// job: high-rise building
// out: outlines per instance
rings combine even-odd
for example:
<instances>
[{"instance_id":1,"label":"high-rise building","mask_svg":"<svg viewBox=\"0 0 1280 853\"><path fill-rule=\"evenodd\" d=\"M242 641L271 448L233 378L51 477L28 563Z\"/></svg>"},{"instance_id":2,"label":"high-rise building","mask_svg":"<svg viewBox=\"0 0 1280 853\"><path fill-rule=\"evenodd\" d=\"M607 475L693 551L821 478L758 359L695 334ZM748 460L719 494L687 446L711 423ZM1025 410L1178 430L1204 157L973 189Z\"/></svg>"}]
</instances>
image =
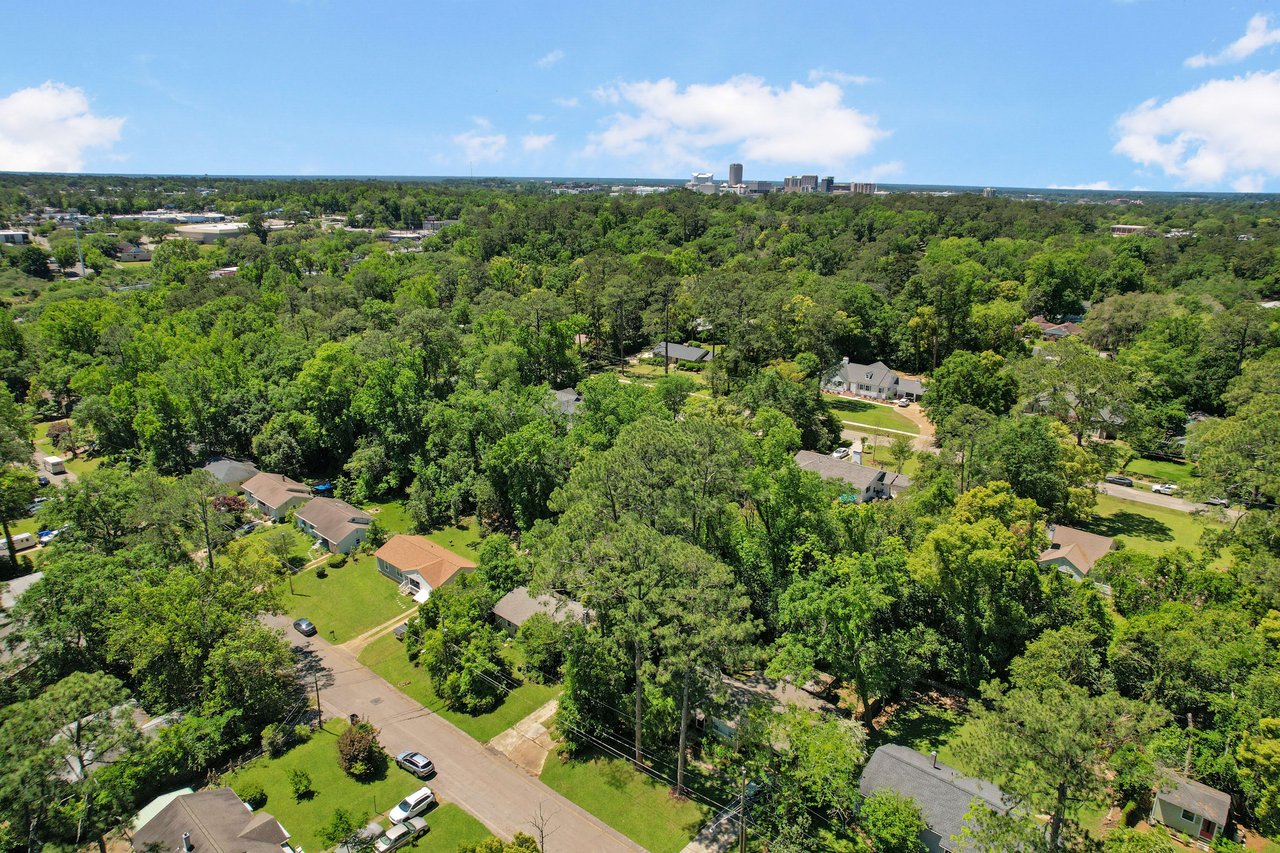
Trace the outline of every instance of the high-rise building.
<instances>
[{"instance_id":1,"label":"high-rise building","mask_svg":"<svg viewBox=\"0 0 1280 853\"><path fill-rule=\"evenodd\" d=\"M743 183L743 165L740 163L731 163L729 166L729 174L728 183L732 186L736 186Z\"/></svg>"},{"instance_id":2,"label":"high-rise building","mask_svg":"<svg viewBox=\"0 0 1280 853\"><path fill-rule=\"evenodd\" d=\"M995 196L995 192L994 188L990 187L985 187L982 193L984 198L992 198Z\"/></svg>"}]
</instances>

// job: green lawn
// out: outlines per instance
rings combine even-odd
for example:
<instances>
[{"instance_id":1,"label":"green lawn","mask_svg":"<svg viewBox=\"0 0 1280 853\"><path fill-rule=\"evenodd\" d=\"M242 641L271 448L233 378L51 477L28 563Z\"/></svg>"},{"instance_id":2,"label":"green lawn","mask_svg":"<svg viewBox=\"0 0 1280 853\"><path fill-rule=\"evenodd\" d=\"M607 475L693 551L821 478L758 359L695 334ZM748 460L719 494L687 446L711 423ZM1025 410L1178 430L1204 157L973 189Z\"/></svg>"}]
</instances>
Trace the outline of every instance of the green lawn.
<instances>
[{"instance_id":1,"label":"green lawn","mask_svg":"<svg viewBox=\"0 0 1280 853\"><path fill-rule=\"evenodd\" d=\"M411 532L413 527L412 521L401 499L383 502L374 502L366 505L364 509L372 514L382 528L390 535Z\"/></svg>"},{"instance_id":2,"label":"green lawn","mask_svg":"<svg viewBox=\"0 0 1280 853\"><path fill-rule=\"evenodd\" d=\"M294 525L280 523L261 526L243 538L244 542L258 542L263 540L270 534L276 531L283 530L290 536L291 544L289 555L307 561L312 558L311 549L315 541L312 537L306 535Z\"/></svg>"},{"instance_id":3,"label":"green lawn","mask_svg":"<svg viewBox=\"0 0 1280 853\"><path fill-rule=\"evenodd\" d=\"M876 427L917 435L919 430L916 424L893 407L835 395L825 394L824 398L832 408L837 418L847 425Z\"/></svg>"},{"instance_id":4,"label":"green lawn","mask_svg":"<svg viewBox=\"0 0 1280 853\"><path fill-rule=\"evenodd\" d=\"M313 852L324 849L317 835L338 806L365 813L373 818L390 810L403 797L421 786L421 782L390 763L383 779L365 783L354 781L339 768L337 757L337 737L348 725L342 719L329 720L307 743L296 747L277 759L260 758L224 777L223 782L236 790L251 781L261 784L268 797L264 808L279 820L292 835L294 844ZM300 802L294 800L287 772L295 768L303 769L310 775L315 796ZM428 813L428 824L432 823L433 813Z\"/></svg>"},{"instance_id":5,"label":"green lawn","mask_svg":"<svg viewBox=\"0 0 1280 853\"><path fill-rule=\"evenodd\" d=\"M1167 460L1158 460L1135 457L1123 468L1124 472L1132 476L1159 483L1173 483L1183 489L1189 488L1195 481L1195 466L1189 463Z\"/></svg>"},{"instance_id":6,"label":"green lawn","mask_svg":"<svg viewBox=\"0 0 1280 853\"><path fill-rule=\"evenodd\" d=\"M954 746L966 723L966 716L960 707L946 704L918 693L909 700L901 704L882 726L871 735L868 744L869 753L882 744L893 743L901 744L927 755L933 750L938 751L940 761L964 772L973 772Z\"/></svg>"},{"instance_id":7,"label":"green lawn","mask_svg":"<svg viewBox=\"0 0 1280 853\"><path fill-rule=\"evenodd\" d=\"M413 844L403 849L418 851L422 853L455 853L460 846L478 844L492 835L484 825L456 805L446 803L427 813L429 832Z\"/></svg>"},{"instance_id":8,"label":"green lawn","mask_svg":"<svg viewBox=\"0 0 1280 853\"><path fill-rule=\"evenodd\" d=\"M403 644L392 635L388 634L373 641L360 652L359 660L408 696L452 723L478 741L485 742L507 729L559 694L560 687L531 684L525 684L512 691L498 708L486 714L474 715L448 710L432 688L430 679L424 670L412 665L405 654Z\"/></svg>"},{"instance_id":9,"label":"green lawn","mask_svg":"<svg viewBox=\"0 0 1280 853\"><path fill-rule=\"evenodd\" d=\"M33 441L36 449L43 456L51 456L56 455L63 458L66 469L77 477L81 477L97 468L101 463L101 458L89 458L83 455L73 457L68 453L56 450L48 438L48 430L53 422L41 422L34 424Z\"/></svg>"},{"instance_id":10,"label":"green lawn","mask_svg":"<svg viewBox=\"0 0 1280 853\"><path fill-rule=\"evenodd\" d=\"M1218 523L1208 521L1203 517L1181 511L1100 494L1098 498L1095 517L1083 528L1099 534L1114 537L1130 548L1144 553L1159 554L1177 547L1197 549L1201 533L1208 527L1220 527Z\"/></svg>"},{"instance_id":11,"label":"green lawn","mask_svg":"<svg viewBox=\"0 0 1280 853\"><path fill-rule=\"evenodd\" d=\"M463 518L462 526L447 526L435 531L425 534L426 538L470 560L475 561L477 547L483 535L479 525L473 517Z\"/></svg>"},{"instance_id":12,"label":"green lawn","mask_svg":"<svg viewBox=\"0 0 1280 853\"><path fill-rule=\"evenodd\" d=\"M292 594L288 582L281 584L283 607L292 618L306 617L315 623L321 635L334 643L342 643L392 619L416 606L410 597L399 593L397 584L377 571L375 560L371 555L364 555L339 568L328 568L326 578L319 578L313 569L298 573L292 579Z\"/></svg>"},{"instance_id":13,"label":"green lawn","mask_svg":"<svg viewBox=\"0 0 1280 853\"><path fill-rule=\"evenodd\" d=\"M672 797L668 785L634 769L630 763L621 759L596 757L583 760L564 760L558 752L548 758L541 775L543 782L631 839L654 853L673 853L682 849L704 825L711 813L690 800L677 800Z\"/></svg>"}]
</instances>

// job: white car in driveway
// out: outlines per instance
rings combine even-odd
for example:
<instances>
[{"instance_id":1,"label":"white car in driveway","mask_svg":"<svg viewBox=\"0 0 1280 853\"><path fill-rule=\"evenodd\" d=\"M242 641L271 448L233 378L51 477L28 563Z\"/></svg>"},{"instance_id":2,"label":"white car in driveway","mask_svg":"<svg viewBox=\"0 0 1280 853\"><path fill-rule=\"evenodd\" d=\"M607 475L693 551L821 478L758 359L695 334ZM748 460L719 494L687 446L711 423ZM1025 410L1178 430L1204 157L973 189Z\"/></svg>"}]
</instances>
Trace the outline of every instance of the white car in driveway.
<instances>
[{"instance_id":1,"label":"white car in driveway","mask_svg":"<svg viewBox=\"0 0 1280 853\"><path fill-rule=\"evenodd\" d=\"M434 795L430 788L425 786L408 796L392 809L388 816L393 824L401 823L426 811L435 801Z\"/></svg>"},{"instance_id":2,"label":"white car in driveway","mask_svg":"<svg viewBox=\"0 0 1280 853\"><path fill-rule=\"evenodd\" d=\"M1179 489L1176 485L1167 483L1153 485L1150 490L1154 493L1164 495L1171 495Z\"/></svg>"}]
</instances>

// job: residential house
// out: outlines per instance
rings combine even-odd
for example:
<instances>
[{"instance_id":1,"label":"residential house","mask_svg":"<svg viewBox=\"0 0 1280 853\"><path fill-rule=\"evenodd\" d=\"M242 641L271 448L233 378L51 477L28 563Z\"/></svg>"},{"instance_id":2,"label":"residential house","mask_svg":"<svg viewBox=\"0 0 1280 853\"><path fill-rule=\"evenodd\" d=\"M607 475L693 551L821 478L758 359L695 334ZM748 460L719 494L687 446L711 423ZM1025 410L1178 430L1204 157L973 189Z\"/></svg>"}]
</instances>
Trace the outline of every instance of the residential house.
<instances>
[{"instance_id":1,"label":"residential house","mask_svg":"<svg viewBox=\"0 0 1280 853\"><path fill-rule=\"evenodd\" d=\"M896 497L910 486L910 480L904 475L810 451L800 450L795 455L795 461L801 469L817 473L825 479L840 480L853 488L841 497L846 500L857 502Z\"/></svg>"},{"instance_id":2,"label":"residential house","mask_svg":"<svg viewBox=\"0 0 1280 853\"><path fill-rule=\"evenodd\" d=\"M677 362L698 364L707 362L712 359L712 353L699 347L667 342L658 342L651 351L650 355L655 358L664 358L673 363Z\"/></svg>"},{"instance_id":3,"label":"residential house","mask_svg":"<svg viewBox=\"0 0 1280 853\"><path fill-rule=\"evenodd\" d=\"M902 745L886 744L876 749L862 773L859 786L863 796L869 796L880 790L890 790L915 801L926 824L920 838L931 853L956 850L960 847L953 839L960 836L967 823L966 816L974 800L997 814L1007 815L1014 805L995 784L967 776L937 760L936 753L928 756Z\"/></svg>"},{"instance_id":4,"label":"residential house","mask_svg":"<svg viewBox=\"0 0 1280 853\"><path fill-rule=\"evenodd\" d=\"M375 553L376 563L379 571L399 584L402 593L412 595L415 601L422 602L428 599L432 591L450 582L459 572L468 571L475 568L475 564L421 535L399 534L391 538Z\"/></svg>"},{"instance_id":5,"label":"residential house","mask_svg":"<svg viewBox=\"0 0 1280 853\"><path fill-rule=\"evenodd\" d=\"M122 262L135 262L150 261L152 257L152 252L148 249L126 242L121 242L118 247L118 252L117 259Z\"/></svg>"},{"instance_id":6,"label":"residential house","mask_svg":"<svg viewBox=\"0 0 1280 853\"><path fill-rule=\"evenodd\" d=\"M543 613L560 623L575 621L585 623L588 619L589 611L578 602L549 595L532 596L526 586L519 586L504 596L492 607L492 612L498 625L511 634L515 634L521 625L536 613Z\"/></svg>"},{"instance_id":7,"label":"residential house","mask_svg":"<svg viewBox=\"0 0 1280 853\"><path fill-rule=\"evenodd\" d=\"M1068 319L1061 323L1053 323L1049 321L1041 314L1031 318L1028 322L1034 324L1039 327L1043 338L1052 339L1059 339L1071 336L1078 336L1084 333L1084 329L1074 321Z\"/></svg>"},{"instance_id":8,"label":"residential house","mask_svg":"<svg viewBox=\"0 0 1280 853\"><path fill-rule=\"evenodd\" d=\"M372 519L371 515L339 499L328 497L317 497L312 499L295 512L295 521L300 529L318 540L319 544L329 552L347 554L365 540Z\"/></svg>"},{"instance_id":9,"label":"residential house","mask_svg":"<svg viewBox=\"0 0 1280 853\"><path fill-rule=\"evenodd\" d=\"M1221 834L1228 820L1232 802L1229 794L1169 771L1164 772L1169 781L1160 786L1155 795L1149 818L1150 823L1163 825L1173 832L1184 834L1192 839L1203 849L1207 849L1212 840Z\"/></svg>"},{"instance_id":10,"label":"residential house","mask_svg":"<svg viewBox=\"0 0 1280 853\"><path fill-rule=\"evenodd\" d=\"M241 488L249 505L256 508L273 520L280 520L289 510L306 502L311 496L311 490L305 485L282 475L263 472L253 476L243 483Z\"/></svg>"},{"instance_id":11,"label":"residential house","mask_svg":"<svg viewBox=\"0 0 1280 853\"><path fill-rule=\"evenodd\" d=\"M571 419L583 399L581 394L574 386L554 391L556 409L563 415Z\"/></svg>"},{"instance_id":12,"label":"residential house","mask_svg":"<svg viewBox=\"0 0 1280 853\"><path fill-rule=\"evenodd\" d=\"M132 839L132 848L139 853L158 851L162 853L294 853L289 834L274 816L264 811L254 812L229 788L219 788L195 792L188 788L163 795L152 802L139 813Z\"/></svg>"},{"instance_id":13,"label":"residential house","mask_svg":"<svg viewBox=\"0 0 1280 853\"><path fill-rule=\"evenodd\" d=\"M1047 532L1052 543L1036 558L1039 565L1052 565L1079 582L1085 580L1098 560L1116 547L1114 539L1062 525L1049 525Z\"/></svg>"},{"instance_id":14,"label":"residential house","mask_svg":"<svg viewBox=\"0 0 1280 853\"><path fill-rule=\"evenodd\" d=\"M712 733L725 740L732 739L740 718L752 707L763 706L779 712L793 706L816 715L839 714L839 708L820 697L831 685L833 678L825 673L816 673L814 680L800 687L789 681L772 679L758 671L737 677L726 675L721 676L722 701L718 703L719 707L709 716L700 709L695 717L699 725L706 725Z\"/></svg>"},{"instance_id":15,"label":"residential house","mask_svg":"<svg viewBox=\"0 0 1280 853\"><path fill-rule=\"evenodd\" d=\"M18 230L0 230L0 244L15 245L23 245L29 241L29 236L26 231Z\"/></svg>"},{"instance_id":16,"label":"residential house","mask_svg":"<svg viewBox=\"0 0 1280 853\"><path fill-rule=\"evenodd\" d=\"M902 398L917 400L923 397L924 387L920 380L896 372L880 361L868 365L850 362L846 356L837 369L824 382L825 390L881 400L896 400Z\"/></svg>"},{"instance_id":17,"label":"residential house","mask_svg":"<svg viewBox=\"0 0 1280 853\"><path fill-rule=\"evenodd\" d=\"M251 463L223 456L216 456L211 458L201 467L222 484L234 487L240 486L260 473L259 469Z\"/></svg>"}]
</instances>

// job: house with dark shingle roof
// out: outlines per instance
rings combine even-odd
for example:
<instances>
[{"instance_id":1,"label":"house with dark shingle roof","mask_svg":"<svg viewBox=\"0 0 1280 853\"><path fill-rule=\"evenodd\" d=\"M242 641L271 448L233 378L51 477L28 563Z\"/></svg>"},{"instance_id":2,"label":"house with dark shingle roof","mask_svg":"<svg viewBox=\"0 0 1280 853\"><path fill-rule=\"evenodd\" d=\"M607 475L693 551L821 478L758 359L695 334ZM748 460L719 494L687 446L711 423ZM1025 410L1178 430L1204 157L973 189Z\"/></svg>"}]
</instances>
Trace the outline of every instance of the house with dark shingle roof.
<instances>
[{"instance_id":1,"label":"house with dark shingle roof","mask_svg":"<svg viewBox=\"0 0 1280 853\"><path fill-rule=\"evenodd\" d=\"M142 810L131 841L133 849L142 853L157 851L161 853L293 853L294 849L288 842L290 835L274 816L264 811L254 812L228 787L194 792L186 790L164 795Z\"/></svg>"},{"instance_id":2,"label":"house with dark shingle roof","mask_svg":"<svg viewBox=\"0 0 1280 853\"><path fill-rule=\"evenodd\" d=\"M315 497L295 512L295 522L302 531L317 539L321 546L333 553L349 553L364 540L372 520L371 515L339 499L326 497Z\"/></svg>"},{"instance_id":3,"label":"house with dark shingle roof","mask_svg":"<svg viewBox=\"0 0 1280 853\"><path fill-rule=\"evenodd\" d=\"M895 497L910 486L910 480L904 475L868 466L852 461L839 459L817 452L801 450L796 453L794 459L801 469L817 473L825 479L842 481L852 488L843 498L856 502Z\"/></svg>"},{"instance_id":4,"label":"house with dark shingle roof","mask_svg":"<svg viewBox=\"0 0 1280 853\"><path fill-rule=\"evenodd\" d=\"M214 477L218 482L229 486L238 487L260 473L259 469L251 463L223 456L216 456L209 459L202 468Z\"/></svg>"},{"instance_id":5,"label":"house with dark shingle roof","mask_svg":"<svg viewBox=\"0 0 1280 853\"><path fill-rule=\"evenodd\" d=\"M850 362L847 356L824 382L824 389L831 392L884 400L896 400L902 398L917 400L924 396L924 386L920 380L898 373L879 360L869 365Z\"/></svg>"},{"instance_id":6,"label":"house with dark shingle roof","mask_svg":"<svg viewBox=\"0 0 1280 853\"><path fill-rule=\"evenodd\" d=\"M1163 825L1172 831L1186 835L1193 839L1204 849L1216 837L1221 834L1229 818L1231 807L1231 798L1229 794L1169 771L1164 771L1164 776L1169 780L1156 791L1150 815L1150 823Z\"/></svg>"},{"instance_id":7,"label":"house with dark shingle roof","mask_svg":"<svg viewBox=\"0 0 1280 853\"><path fill-rule=\"evenodd\" d=\"M669 342L658 342L651 351L650 355L655 358L664 358L672 362L703 363L712 359L712 353L702 348Z\"/></svg>"},{"instance_id":8,"label":"house with dark shingle roof","mask_svg":"<svg viewBox=\"0 0 1280 853\"><path fill-rule=\"evenodd\" d=\"M984 780L966 776L937 760L936 755L928 756L902 745L889 744L876 748L862 774L859 785L862 796L869 796L880 790L890 790L915 801L926 824L920 838L931 853L958 850L958 845L953 839L959 836L967 824L966 817L974 801L999 814L1008 814L1015 804L997 786Z\"/></svg>"}]
</instances>

